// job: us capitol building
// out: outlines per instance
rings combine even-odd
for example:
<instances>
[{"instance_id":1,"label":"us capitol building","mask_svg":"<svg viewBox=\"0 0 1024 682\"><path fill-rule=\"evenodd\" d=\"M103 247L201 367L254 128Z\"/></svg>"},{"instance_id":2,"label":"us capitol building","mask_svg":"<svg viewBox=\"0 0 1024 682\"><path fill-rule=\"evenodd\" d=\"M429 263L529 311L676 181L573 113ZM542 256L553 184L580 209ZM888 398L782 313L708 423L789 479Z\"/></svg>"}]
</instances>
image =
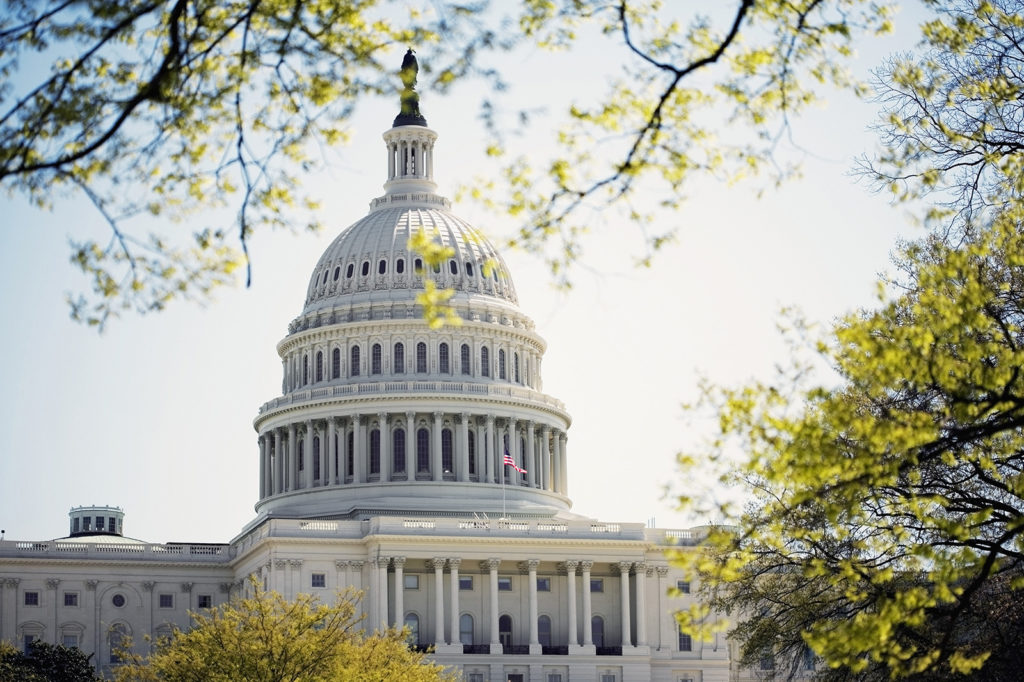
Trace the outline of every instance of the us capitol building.
<instances>
[{"instance_id":1,"label":"us capitol building","mask_svg":"<svg viewBox=\"0 0 1024 682\"><path fill-rule=\"evenodd\" d=\"M305 302L276 348L282 364L282 393L260 407L255 422L259 487L255 518L228 544L153 544L126 537L120 507L73 507L67 537L45 541L4 540L0 545L0 637L22 648L34 639L81 648L105 675L118 663L115 647L128 636L142 652L145 638L190 626L189 612L219 605L244 589L250 576L290 598L303 591L331 600L338 589L351 585L365 593L359 607L367 630L406 625L416 646L433 648L435 661L462 671L466 682L620 682L645 680L704 682L734 678L725 637L705 643L679 633L672 613L690 605L689 583L666 559L666 548L698 544L703 529L667 530L586 518L570 511L567 437L571 419L562 402L544 393L541 371L545 342L517 303L516 288L500 254L483 234L455 215L434 182L436 135L419 111L413 55L406 55L401 112L384 135L387 175L383 196L372 200L368 215L340 233L313 268ZM430 330L415 297L423 290L423 263L407 243L420 230L453 252L442 267L426 267L426 277L455 292L450 302L462 324Z\"/></svg>"}]
</instances>

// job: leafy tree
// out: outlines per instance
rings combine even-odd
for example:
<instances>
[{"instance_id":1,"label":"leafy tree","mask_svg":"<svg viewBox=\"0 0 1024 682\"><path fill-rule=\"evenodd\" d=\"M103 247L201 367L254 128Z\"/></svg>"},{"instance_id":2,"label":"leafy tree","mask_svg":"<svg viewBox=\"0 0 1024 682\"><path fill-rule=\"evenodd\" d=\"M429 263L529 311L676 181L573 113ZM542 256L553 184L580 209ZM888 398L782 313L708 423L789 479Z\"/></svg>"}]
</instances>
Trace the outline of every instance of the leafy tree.
<instances>
[{"instance_id":1,"label":"leafy tree","mask_svg":"<svg viewBox=\"0 0 1024 682\"><path fill-rule=\"evenodd\" d=\"M552 246L548 259L559 278L580 254L582 225L594 223L592 210L624 205L630 218L644 224L651 216L628 205L641 186L660 192L667 207L676 207L695 173L733 179L766 169L779 178L793 170L771 166L772 148L792 115L813 101L822 82L855 87L841 63L863 35L890 29L889 11L867 0L738 0L711 18L678 16L678 4L647 0L605 3L588 0L530 0L481 12L477 5L448 2L413 3L407 13L375 0L91 0L87 2L8 0L0 25L0 183L45 208L72 191L88 196L110 227L111 240L75 239L71 261L87 275L91 291L71 300L73 318L100 326L123 310L157 311L176 297L203 298L248 265L245 246L257 226L315 226L316 199L303 193L300 180L319 161L314 149L343 140L345 122L360 97L397 89L388 67L396 47L412 44L423 50L431 86L441 90L467 74L483 75L500 91L500 74L476 65L483 50L511 47L517 39L552 49L570 49L581 33L603 32L623 54L623 72L609 91L571 109L569 126L559 133L557 157L535 169L523 158L508 158L499 184L481 189L491 206L523 219L519 242L538 251ZM227 206L237 210L237 224L147 232L138 217L152 215L167 223L195 224L198 211ZM503 157L501 108L486 100L481 104L496 136L489 152ZM672 234L660 232L646 236L646 249L657 250ZM743 133L719 138L722 116Z\"/></svg>"},{"instance_id":2,"label":"leafy tree","mask_svg":"<svg viewBox=\"0 0 1024 682\"><path fill-rule=\"evenodd\" d=\"M705 397L719 417L719 432L704 452L688 453L683 460L737 465L721 479L750 491L753 499L740 515L719 507L729 526L713 534L705 552L679 556L702 584L707 606L732 611L743 664L756 667L767 657L776 660L768 675L792 677L802 670L808 647L830 667L818 674L821 679L946 679L958 673L976 679L1009 680L1019 677L1024 626L1024 418L1024 306L1024 205L1020 172L1024 149L1020 132L1024 25L1018 3L962 0L925 26L927 52L920 61L907 57L888 64L886 151L871 167L877 179L896 183L901 198L928 197L939 203L927 216L939 229L926 239L903 245L897 257L898 271L877 308L843 317L815 347L819 357L836 373L832 382L816 379L809 360L780 373L776 380L733 389L706 387ZM681 617L690 630L702 631L704 610L696 608ZM709 512L708 500L686 499L684 503Z\"/></svg>"},{"instance_id":3,"label":"leafy tree","mask_svg":"<svg viewBox=\"0 0 1024 682\"><path fill-rule=\"evenodd\" d=\"M32 643L29 653L25 654L7 643L0 640L0 682L100 682L91 661L91 655L86 655L76 648L68 648L58 645L53 645L37 640Z\"/></svg>"},{"instance_id":4,"label":"leafy tree","mask_svg":"<svg viewBox=\"0 0 1024 682\"><path fill-rule=\"evenodd\" d=\"M175 630L169 638L156 641L149 657L143 657L126 652L123 659L129 662L117 668L116 679L120 682L168 681L261 682L398 679L424 682L451 679L444 669L425 660L424 655L409 649L402 631L394 630L365 634L360 630L355 610L357 595L350 591L342 592L334 604L323 604L314 596L302 593L292 602L276 593L262 590L257 582L251 581L253 596L237 599L211 610L192 614L194 625L189 631Z\"/></svg>"}]
</instances>

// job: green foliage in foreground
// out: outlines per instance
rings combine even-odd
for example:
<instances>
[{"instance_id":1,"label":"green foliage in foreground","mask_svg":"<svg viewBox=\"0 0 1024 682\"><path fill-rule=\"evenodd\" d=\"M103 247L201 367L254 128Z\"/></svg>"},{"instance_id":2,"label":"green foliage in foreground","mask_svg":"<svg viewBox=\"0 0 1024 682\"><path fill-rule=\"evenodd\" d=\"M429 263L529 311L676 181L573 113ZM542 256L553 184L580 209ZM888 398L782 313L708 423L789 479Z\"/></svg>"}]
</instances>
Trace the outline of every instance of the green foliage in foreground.
<instances>
[{"instance_id":1,"label":"green foliage in foreground","mask_svg":"<svg viewBox=\"0 0 1024 682\"><path fill-rule=\"evenodd\" d=\"M100 682L91 661L91 655L86 655L76 648L68 648L39 641L32 642L29 654L23 653L6 642L0 640L0 682Z\"/></svg>"},{"instance_id":2,"label":"green foliage in foreground","mask_svg":"<svg viewBox=\"0 0 1024 682\"><path fill-rule=\"evenodd\" d=\"M292 602L274 592L263 591L256 582L249 582L252 597L239 598L208 611L193 613L194 626L187 631L176 630L170 637L153 643L153 651L147 658L126 652L124 658L128 663L119 667L116 673L117 682L182 682L196 680L211 682L281 682L297 680L312 682L343 680L362 681L399 679L414 682L435 682L454 679L442 668L426 660L424 655L409 649L403 632L398 630L365 634L361 631L356 613L357 593L349 591L340 594L334 604L322 604L314 595L301 594Z\"/></svg>"}]
</instances>

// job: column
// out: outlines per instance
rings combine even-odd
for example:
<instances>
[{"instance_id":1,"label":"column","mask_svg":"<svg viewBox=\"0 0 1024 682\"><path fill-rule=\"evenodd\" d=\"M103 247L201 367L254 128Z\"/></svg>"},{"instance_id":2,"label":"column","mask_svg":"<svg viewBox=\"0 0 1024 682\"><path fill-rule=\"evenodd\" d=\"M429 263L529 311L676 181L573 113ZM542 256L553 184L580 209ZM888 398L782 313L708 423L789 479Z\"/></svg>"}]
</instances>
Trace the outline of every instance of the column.
<instances>
[{"instance_id":1,"label":"column","mask_svg":"<svg viewBox=\"0 0 1024 682\"><path fill-rule=\"evenodd\" d=\"M306 431L305 442L303 450L303 468L304 466L303 486L306 490L312 488L313 480L313 470L312 461L314 453L313 442L316 434L312 420L306 420Z\"/></svg>"},{"instance_id":2,"label":"column","mask_svg":"<svg viewBox=\"0 0 1024 682\"><path fill-rule=\"evenodd\" d=\"M505 468L503 464L503 440L500 427L496 427L493 436L493 441L494 445L492 453L496 482L500 484L505 484Z\"/></svg>"},{"instance_id":3,"label":"column","mask_svg":"<svg viewBox=\"0 0 1024 682\"><path fill-rule=\"evenodd\" d=\"M490 630L489 635L490 653L494 654L498 654L502 653L502 648L500 643L499 634L498 572L500 564L500 559L496 558L491 558L480 563L481 568L489 570L490 602Z\"/></svg>"},{"instance_id":4,"label":"column","mask_svg":"<svg viewBox=\"0 0 1024 682\"><path fill-rule=\"evenodd\" d=\"M539 649L540 645L538 635L538 607L537 584L537 569L539 565L539 560L531 559L521 563L521 567L525 567L527 571L529 584L529 645L531 650L530 654L540 653ZM538 651L533 651L535 647Z\"/></svg>"},{"instance_id":5,"label":"column","mask_svg":"<svg viewBox=\"0 0 1024 682\"><path fill-rule=\"evenodd\" d=\"M482 454L481 457L483 462L487 483L496 483L493 451L495 418L493 414L488 414L486 418L485 431L485 438L480 441L480 445Z\"/></svg>"},{"instance_id":6,"label":"column","mask_svg":"<svg viewBox=\"0 0 1024 682\"><path fill-rule=\"evenodd\" d=\"M487 450L486 427L475 419L476 437L475 443L476 447L476 469L479 482L488 482L487 473L490 469L487 465Z\"/></svg>"},{"instance_id":7,"label":"column","mask_svg":"<svg viewBox=\"0 0 1024 682\"><path fill-rule=\"evenodd\" d=\"M536 478L535 443L535 426L532 420L527 423L526 453L524 454L526 465L523 467L527 469L527 485L531 488L535 487Z\"/></svg>"},{"instance_id":8,"label":"column","mask_svg":"<svg viewBox=\"0 0 1024 682\"><path fill-rule=\"evenodd\" d=\"M468 436L469 432L468 428L469 416L466 412L460 415L461 420L459 432L458 453L458 461L456 466L457 474L457 480L461 482L465 482L469 480L469 463L468 450L469 440Z\"/></svg>"},{"instance_id":9,"label":"column","mask_svg":"<svg viewBox=\"0 0 1024 682\"><path fill-rule=\"evenodd\" d=\"M351 583L354 589L358 591L363 591L362 578L362 569L365 563L363 560L354 560L348 562L350 570ZM365 598L358 601L354 615L357 618L365 612Z\"/></svg>"},{"instance_id":10,"label":"column","mask_svg":"<svg viewBox=\"0 0 1024 682\"><path fill-rule=\"evenodd\" d=\"M666 594L665 578L667 577L669 570L668 566L659 566L656 568L658 577L657 586L657 594L659 595L658 622L658 650L661 650L664 645L663 636L664 626L661 608L661 596ZM671 619L674 631L676 629L675 620Z\"/></svg>"},{"instance_id":11,"label":"column","mask_svg":"<svg viewBox=\"0 0 1024 682\"><path fill-rule=\"evenodd\" d=\"M321 449L325 454L323 469L323 479L325 485L331 485L335 484L337 472L334 466L334 457L335 453L334 446L336 434L336 423L333 417L327 418L327 442L326 447Z\"/></svg>"},{"instance_id":12,"label":"column","mask_svg":"<svg viewBox=\"0 0 1024 682\"><path fill-rule=\"evenodd\" d=\"M259 500L267 496L267 461L268 457L267 450L267 442L265 434L260 434L258 438L259 454L260 465L259 474Z\"/></svg>"},{"instance_id":13,"label":"column","mask_svg":"<svg viewBox=\"0 0 1024 682\"><path fill-rule=\"evenodd\" d=\"M289 438L288 447L286 455L287 460L286 471L285 490L292 490L296 488L296 480L295 475L297 471L295 463L295 454L297 451L297 438L296 425L293 423L288 426L288 434Z\"/></svg>"},{"instance_id":14,"label":"column","mask_svg":"<svg viewBox=\"0 0 1024 682\"><path fill-rule=\"evenodd\" d=\"M382 482L389 482L391 478L391 467L392 463L391 452L391 442L390 431L388 426L387 413L383 412L378 413L380 440L380 476L379 480Z\"/></svg>"},{"instance_id":15,"label":"column","mask_svg":"<svg viewBox=\"0 0 1024 682\"><path fill-rule=\"evenodd\" d=\"M406 460L405 464L407 481L415 481L416 462L414 458L415 428L415 413L411 412L406 412L406 437L405 448Z\"/></svg>"},{"instance_id":16,"label":"column","mask_svg":"<svg viewBox=\"0 0 1024 682\"><path fill-rule=\"evenodd\" d=\"M545 425L542 430L541 439L542 446L541 449L541 464L542 488L546 490L554 490L551 479L550 442L551 430L549 426Z\"/></svg>"},{"instance_id":17,"label":"column","mask_svg":"<svg viewBox=\"0 0 1024 682\"><path fill-rule=\"evenodd\" d=\"M647 646L646 617L645 597L647 582L646 577L649 571L654 571L650 569L642 562L636 562L634 568L636 579L636 646Z\"/></svg>"},{"instance_id":18,"label":"column","mask_svg":"<svg viewBox=\"0 0 1024 682\"><path fill-rule=\"evenodd\" d=\"M433 425L431 443L431 459L432 481L439 481L443 480L443 474L441 453L442 445L441 435L443 414L440 412L433 412Z\"/></svg>"},{"instance_id":19,"label":"column","mask_svg":"<svg viewBox=\"0 0 1024 682\"><path fill-rule=\"evenodd\" d=\"M404 627L404 564L407 558L403 556L399 556L392 559L395 570L395 586L394 590L395 594L395 608L394 627L399 628Z\"/></svg>"},{"instance_id":20,"label":"column","mask_svg":"<svg viewBox=\"0 0 1024 682\"><path fill-rule=\"evenodd\" d=\"M449 633L450 639L449 643L453 645L458 645L462 643L459 636L460 631L459 622L460 617L459 600L459 567L461 562L461 558L449 558L447 562L450 573L450 629Z\"/></svg>"},{"instance_id":21,"label":"column","mask_svg":"<svg viewBox=\"0 0 1024 682\"><path fill-rule=\"evenodd\" d=\"M579 640L577 622L576 574L576 570L579 563L578 561L571 560L564 562L567 579L567 597L568 603L567 620L568 642L569 647L579 646Z\"/></svg>"},{"instance_id":22,"label":"column","mask_svg":"<svg viewBox=\"0 0 1024 682\"><path fill-rule=\"evenodd\" d=\"M353 440L353 462L352 483L366 483L365 465L366 445L365 431L366 423L362 415L353 415L353 422L354 435Z\"/></svg>"},{"instance_id":23,"label":"column","mask_svg":"<svg viewBox=\"0 0 1024 682\"><path fill-rule=\"evenodd\" d=\"M580 562L582 578L583 602L583 645L588 646L593 646L592 631L591 581L591 569L593 565L593 561L586 560Z\"/></svg>"},{"instance_id":24,"label":"column","mask_svg":"<svg viewBox=\"0 0 1024 682\"><path fill-rule=\"evenodd\" d=\"M519 440L517 432L518 428L517 422L514 418L510 418L508 426L509 437L508 450L513 460L518 464L520 463L521 455L519 451ZM503 466L502 469L508 478L510 483L514 485L519 485L521 477L519 473L512 469Z\"/></svg>"},{"instance_id":25,"label":"column","mask_svg":"<svg viewBox=\"0 0 1024 682\"><path fill-rule=\"evenodd\" d=\"M388 569L389 559L382 558L378 560L378 618L377 622L378 628L382 632L387 629L388 621Z\"/></svg>"},{"instance_id":26,"label":"column","mask_svg":"<svg viewBox=\"0 0 1024 682\"><path fill-rule=\"evenodd\" d=\"M567 435L563 432L558 434L559 455L560 477L561 487L560 491L562 495L568 496L567 471Z\"/></svg>"},{"instance_id":27,"label":"column","mask_svg":"<svg viewBox=\"0 0 1024 682\"><path fill-rule=\"evenodd\" d=\"M632 646L631 635L630 606L630 584L629 575L632 564L626 561L616 563L620 576L620 599L621 621L621 644L624 649Z\"/></svg>"},{"instance_id":28,"label":"column","mask_svg":"<svg viewBox=\"0 0 1024 682\"><path fill-rule=\"evenodd\" d=\"M430 562L430 566L434 568L435 576L434 622L435 638L435 646L439 648L444 645L444 619L443 596L443 571L445 564L445 558L433 558Z\"/></svg>"}]
</instances>

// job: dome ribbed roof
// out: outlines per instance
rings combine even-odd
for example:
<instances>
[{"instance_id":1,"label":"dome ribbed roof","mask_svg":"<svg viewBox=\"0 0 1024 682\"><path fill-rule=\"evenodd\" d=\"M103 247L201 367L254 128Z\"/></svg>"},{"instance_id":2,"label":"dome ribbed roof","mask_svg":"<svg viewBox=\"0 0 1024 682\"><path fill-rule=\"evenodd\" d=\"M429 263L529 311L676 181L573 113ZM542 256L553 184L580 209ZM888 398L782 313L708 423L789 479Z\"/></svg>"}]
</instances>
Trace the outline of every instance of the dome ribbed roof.
<instances>
[{"instance_id":1,"label":"dome ribbed roof","mask_svg":"<svg viewBox=\"0 0 1024 682\"><path fill-rule=\"evenodd\" d=\"M377 200L369 215L344 230L325 251L313 271L308 289L304 314L340 305L363 301L413 301L423 285L415 270L418 255L408 249L409 238L417 231L423 230L443 245L454 249L454 254L438 272L429 273L441 288L452 288L459 292L497 298L518 305L515 289L503 259L490 241L468 223L449 211L447 200L434 194L411 195L389 194Z\"/></svg>"}]
</instances>

